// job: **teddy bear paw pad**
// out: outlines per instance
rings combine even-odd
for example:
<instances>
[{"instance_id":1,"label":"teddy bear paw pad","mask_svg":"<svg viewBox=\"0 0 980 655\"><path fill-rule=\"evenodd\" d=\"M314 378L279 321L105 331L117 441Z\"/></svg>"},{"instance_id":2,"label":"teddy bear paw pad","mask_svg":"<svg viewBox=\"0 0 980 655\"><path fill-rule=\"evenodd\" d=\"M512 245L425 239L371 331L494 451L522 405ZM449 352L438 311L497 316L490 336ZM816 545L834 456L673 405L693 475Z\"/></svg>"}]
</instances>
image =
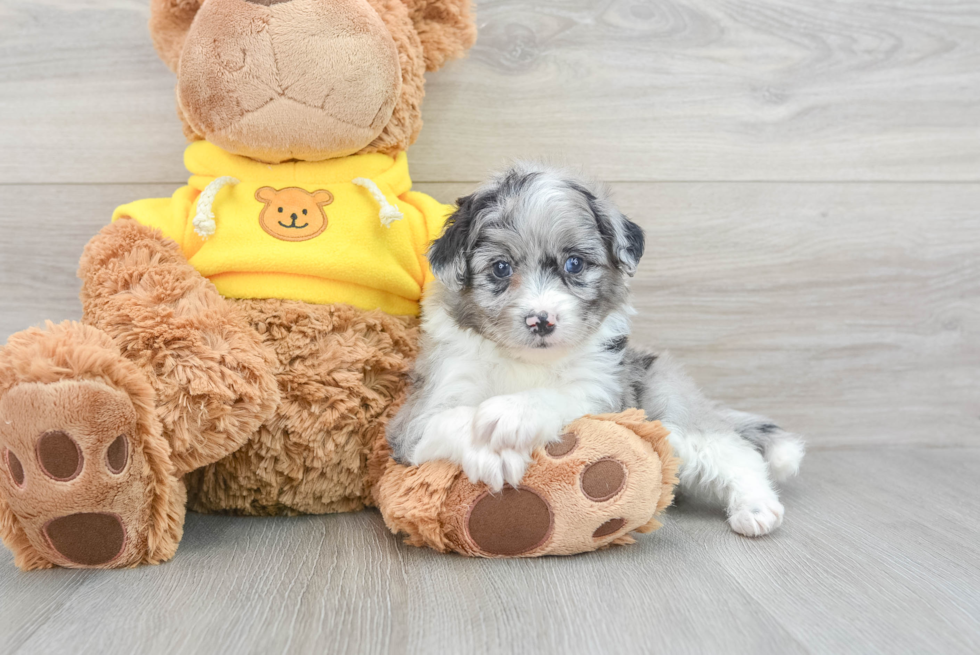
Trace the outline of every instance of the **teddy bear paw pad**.
<instances>
[{"instance_id":1,"label":"teddy bear paw pad","mask_svg":"<svg viewBox=\"0 0 980 655\"><path fill-rule=\"evenodd\" d=\"M136 411L127 395L102 383L88 380L64 380L53 383L27 383L14 386L0 400L0 491L35 550L53 564L68 567L125 566L137 562L146 550L146 532L152 488L143 452L133 440L137 427Z\"/></svg>"},{"instance_id":2,"label":"teddy bear paw pad","mask_svg":"<svg viewBox=\"0 0 980 655\"><path fill-rule=\"evenodd\" d=\"M524 487L516 488L506 486L500 494L483 493L471 507L467 521L467 527L470 539L486 554L502 556L517 556L537 549L547 541L553 529L554 518L550 506L538 493Z\"/></svg>"},{"instance_id":3,"label":"teddy bear paw pad","mask_svg":"<svg viewBox=\"0 0 980 655\"><path fill-rule=\"evenodd\" d=\"M126 535L124 526L118 516L101 513L78 513L53 519L44 526L44 533L52 547L67 560L81 566L97 566L111 562L120 555L125 544Z\"/></svg>"},{"instance_id":4,"label":"teddy bear paw pad","mask_svg":"<svg viewBox=\"0 0 980 655\"><path fill-rule=\"evenodd\" d=\"M580 480L582 492L589 499L596 502L602 502L612 499L626 486L627 472L623 464L612 458L602 458L583 469Z\"/></svg>"},{"instance_id":5,"label":"teddy bear paw pad","mask_svg":"<svg viewBox=\"0 0 980 655\"><path fill-rule=\"evenodd\" d=\"M507 487L499 494L489 493L484 485L472 485L464 475L458 479L449 495L448 506L464 508L465 520L449 517L449 541L465 553L490 557L555 555L585 552L613 544L630 543L629 531L650 531L656 527L652 521L664 492L665 484L660 456L649 443L624 425L598 418L582 418L570 425L559 439L536 452L519 488Z\"/></svg>"}]
</instances>

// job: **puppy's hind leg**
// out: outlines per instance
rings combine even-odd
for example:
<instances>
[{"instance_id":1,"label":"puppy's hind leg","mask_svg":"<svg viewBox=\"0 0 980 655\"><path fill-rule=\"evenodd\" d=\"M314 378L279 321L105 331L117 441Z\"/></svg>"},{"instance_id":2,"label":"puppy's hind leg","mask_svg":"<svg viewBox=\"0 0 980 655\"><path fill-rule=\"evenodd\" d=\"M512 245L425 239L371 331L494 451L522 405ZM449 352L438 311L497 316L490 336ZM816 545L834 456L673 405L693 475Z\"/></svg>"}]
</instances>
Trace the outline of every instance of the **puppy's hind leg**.
<instances>
[{"instance_id":1,"label":"puppy's hind leg","mask_svg":"<svg viewBox=\"0 0 980 655\"><path fill-rule=\"evenodd\" d=\"M757 415L725 408L724 412L738 433L756 449L760 452L767 463L771 477L777 482L782 482L794 476L798 473L805 451L804 440L798 435L787 432L768 419Z\"/></svg>"},{"instance_id":2,"label":"puppy's hind leg","mask_svg":"<svg viewBox=\"0 0 980 655\"><path fill-rule=\"evenodd\" d=\"M731 528L738 533L748 536L760 536L770 532L781 524L784 511L770 479L770 467L760 450L740 434L737 413L707 399L677 363L666 353L662 353L647 370L640 400L650 419L659 419L671 431L670 440L682 462L679 474L681 489L700 496L708 495L725 502Z\"/></svg>"},{"instance_id":3,"label":"puppy's hind leg","mask_svg":"<svg viewBox=\"0 0 980 655\"><path fill-rule=\"evenodd\" d=\"M670 440L682 462L679 474L681 487L697 495L711 495L725 502L729 526L736 532L746 536L762 536L776 529L783 520L784 510L770 480L766 463L761 454L735 432L703 433L685 433L677 426L665 424L671 431Z\"/></svg>"}]
</instances>

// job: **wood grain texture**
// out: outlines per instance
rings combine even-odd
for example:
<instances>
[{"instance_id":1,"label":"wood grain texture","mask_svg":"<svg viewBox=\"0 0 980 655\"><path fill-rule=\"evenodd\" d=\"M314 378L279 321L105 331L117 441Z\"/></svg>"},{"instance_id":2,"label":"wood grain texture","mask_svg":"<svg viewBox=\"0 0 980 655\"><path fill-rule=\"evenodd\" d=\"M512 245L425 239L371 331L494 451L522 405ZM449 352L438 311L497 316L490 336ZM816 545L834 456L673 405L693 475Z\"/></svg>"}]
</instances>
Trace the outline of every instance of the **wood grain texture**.
<instances>
[{"instance_id":1,"label":"wood grain texture","mask_svg":"<svg viewBox=\"0 0 980 655\"><path fill-rule=\"evenodd\" d=\"M586 163L608 180L980 180L980 7L975 2L790 0L480 0L480 41L469 58L430 76L423 134L411 153L418 181L475 181L517 155ZM0 7L0 125L0 179L7 183L68 182L176 182L184 177L179 163L183 141L174 108L172 76L154 54L146 29L146 0L5 0Z\"/></svg>"},{"instance_id":2,"label":"wood grain texture","mask_svg":"<svg viewBox=\"0 0 980 655\"><path fill-rule=\"evenodd\" d=\"M0 593L29 607L0 613L0 648L5 653L76 652L205 653L340 652L387 653L659 652L682 653L971 653L980 645L980 501L968 492L980 460L980 449L913 449L811 452L803 476L786 488L787 520L779 532L753 541L728 532L719 511L686 501L669 511L663 530L640 537L638 545L568 558L486 561L443 555L398 544L375 513L282 519L246 519L189 515L184 543L172 563L126 571L18 573L6 553L0 554Z\"/></svg>"},{"instance_id":3,"label":"wood grain texture","mask_svg":"<svg viewBox=\"0 0 980 655\"><path fill-rule=\"evenodd\" d=\"M975 490L975 474L979 451L975 449L879 449L810 453L802 479L784 495L789 519L772 539L748 543L729 540L717 530L717 512L693 507L676 518L678 527L698 543L760 604L812 652L841 653L974 653L980 650L980 542L975 535L980 525L980 498Z\"/></svg>"}]
</instances>

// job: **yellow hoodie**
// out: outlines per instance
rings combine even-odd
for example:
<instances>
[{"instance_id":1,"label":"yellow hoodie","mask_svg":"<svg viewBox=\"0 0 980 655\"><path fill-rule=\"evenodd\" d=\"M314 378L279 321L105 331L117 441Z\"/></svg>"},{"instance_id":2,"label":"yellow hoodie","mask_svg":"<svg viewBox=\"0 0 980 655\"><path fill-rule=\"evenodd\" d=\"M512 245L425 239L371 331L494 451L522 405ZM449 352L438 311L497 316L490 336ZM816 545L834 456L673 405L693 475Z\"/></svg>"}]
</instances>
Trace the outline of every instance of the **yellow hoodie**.
<instances>
[{"instance_id":1,"label":"yellow hoodie","mask_svg":"<svg viewBox=\"0 0 980 655\"><path fill-rule=\"evenodd\" d=\"M427 195L412 191L405 153L394 158L379 154L356 155L322 162L294 162L272 165L233 155L203 140L188 146L184 162L191 175L188 185L177 190L171 198L141 200L117 208L112 220L127 217L158 230L178 243L190 263L214 284L222 295L233 298L284 298L319 304L344 303L365 309L378 308L390 314L417 315L423 287L432 278L425 255L429 242L438 237L453 207L439 203Z\"/></svg>"}]
</instances>

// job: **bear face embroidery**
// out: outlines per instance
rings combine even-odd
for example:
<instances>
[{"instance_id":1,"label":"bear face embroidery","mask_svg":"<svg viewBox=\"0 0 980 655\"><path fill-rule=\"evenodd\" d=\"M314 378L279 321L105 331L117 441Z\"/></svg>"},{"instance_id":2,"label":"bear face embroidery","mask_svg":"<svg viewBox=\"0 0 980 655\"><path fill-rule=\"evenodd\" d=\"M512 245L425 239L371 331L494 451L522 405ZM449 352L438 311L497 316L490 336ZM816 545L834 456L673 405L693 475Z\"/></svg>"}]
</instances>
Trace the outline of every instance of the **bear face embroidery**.
<instances>
[{"instance_id":1,"label":"bear face embroidery","mask_svg":"<svg viewBox=\"0 0 980 655\"><path fill-rule=\"evenodd\" d=\"M271 187L262 187L256 191L255 198L265 204L259 218L260 225L265 232L278 239L286 241L303 241L315 238L326 229L328 221L323 207L333 202L333 195L325 190L318 190L311 193L303 189L292 187L277 190Z\"/></svg>"}]
</instances>

